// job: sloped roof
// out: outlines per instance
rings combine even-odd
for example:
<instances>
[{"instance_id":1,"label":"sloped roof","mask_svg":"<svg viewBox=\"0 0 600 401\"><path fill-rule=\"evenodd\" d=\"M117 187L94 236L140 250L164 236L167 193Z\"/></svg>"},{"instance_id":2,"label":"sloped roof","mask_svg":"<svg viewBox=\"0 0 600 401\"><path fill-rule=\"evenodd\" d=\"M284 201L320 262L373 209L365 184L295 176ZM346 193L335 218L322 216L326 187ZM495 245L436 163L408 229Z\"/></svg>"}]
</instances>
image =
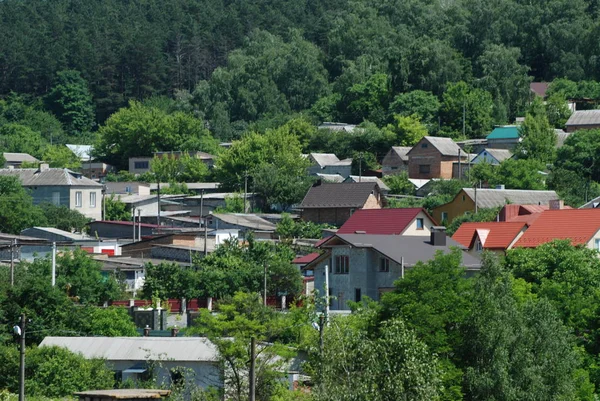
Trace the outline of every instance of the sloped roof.
<instances>
[{"instance_id":1,"label":"sloped roof","mask_svg":"<svg viewBox=\"0 0 600 401\"><path fill-rule=\"evenodd\" d=\"M396 153L403 161L408 161L408 152L413 148L409 147L394 146L393 148L392 146L392 151Z\"/></svg>"},{"instance_id":2,"label":"sloped roof","mask_svg":"<svg viewBox=\"0 0 600 401\"><path fill-rule=\"evenodd\" d=\"M561 129L555 129L556 139L556 147L559 148L563 146L565 142L571 134Z\"/></svg>"},{"instance_id":3,"label":"sloped roof","mask_svg":"<svg viewBox=\"0 0 600 401\"><path fill-rule=\"evenodd\" d=\"M459 150L461 150L459 146L450 138L444 137L440 137L426 136L416 145L407 153L409 154L418 146L421 141L426 140L433 146L444 156L458 156ZM461 151L464 154L465 153Z\"/></svg>"},{"instance_id":4,"label":"sloped roof","mask_svg":"<svg viewBox=\"0 0 600 401\"><path fill-rule=\"evenodd\" d=\"M516 139L520 137L519 132L517 126L500 126L494 128L492 132L486 137L487 140L492 139Z\"/></svg>"},{"instance_id":5,"label":"sloped roof","mask_svg":"<svg viewBox=\"0 0 600 401\"><path fill-rule=\"evenodd\" d=\"M570 117L566 123L566 126L579 126L596 125L600 125L600 108L595 110L583 110L575 111Z\"/></svg>"},{"instance_id":6,"label":"sloped roof","mask_svg":"<svg viewBox=\"0 0 600 401\"><path fill-rule=\"evenodd\" d=\"M378 177L372 176L364 176L360 177L355 175L351 175L345 180L348 182L371 182L376 183L378 184L380 189L384 191L389 191L390 189L385 183L385 182Z\"/></svg>"},{"instance_id":7,"label":"sloped roof","mask_svg":"<svg viewBox=\"0 0 600 401\"><path fill-rule=\"evenodd\" d=\"M69 232L52 227L30 227L30 228L23 229L21 233L25 233L27 235L37 232L47 233L56 236L61 236L67 240L77 241L80 240L88 240L92 238L86 234L75 233Z\"/></svg>"},{"instance_id":8,"label":"sloped roof","mask_svg":"<svg viewBox=\"0 0 600 401\"><path fill-rule=\"evenodd\" d=\"M40 346L58 346L68 349L73 352L82 354L86 359L101 358L110 361L146 361L149 357L175 361L204 361L209 362L216 361L218 357L217 349L207 338L201 337L45 337Z\"/></svg>"},{"instance_id":9,"label":"sloped roof","mask_svg":"<svg viewBox=\"0 0 600 401\"><path fill-rule=\"evenodd\" d=\"M358 208L363 206L369 197L378 186L374 183L364 182L359 183L327 183L311 187L305 196L299 208L313 208L342 207Z\"/></svg>"},{"instance_id":10,"label":"sloped roof","mask_svg":"<svg viewBox=\"0 0 600 401\"><path fill-rule=\"evenodd\" d=\"M336 165L340 160L339 159L335 154L329 153L310 153L310 157L321 167L328 166Z\"/></svg>"},{"instance_id":11,"label":"sloped roof","mask_svg":"<svg viewBox=\"0 0 600 401\"><path fill-rule=\"evenodd\" d=\"M499 207L509 203L524 205L547 205L552 200L560 199L555 191L516 190L488 189L477 189L477 206L483 208L490 208ZM475 199L475 188L463 188L462 191L474 201ZM461 196L460 192L457 196Z\"/></svg>"},{"instance_id":12,"label":"sloped roof","mask_svg":"<svg viewBox=\"0 0 600 401\"><path fill-rule=\"evenodd\" d=\"M91 152L93 151L93 147L90 145L88 145L66 144L65 146L70 150L78 157L79 157L81 161L87 161L91 160Z\"/></svg>"},{"instance_id":13,"label":"sloped roof","mask_svg":"<svg viewBox=\"0 0 600 401\"><path fill-rule=\"evenodd\" d=\"M317 173L318 178L319 177L323 180L327 182L336 183L340 183L344 181L344 177L338 174L325 174Z\"/></svg>"},{"instance_id":14,"label":"sloped roof","mask_svg":"<svg viewBox=\"0 0 600 401\"><path fill-rule=\"evenodd\" d=\"M19 178L23 186L70 186L93 187L102 187L102 184L87 178L80 174L67 169L54 168L50 168L43 170L33 168L31 169L0 169L0 176L15 176Z\"/></svg>"},{"instance_id":15,"label":"sloped roof","mask_svg":"<svg viewBox=\"0 0 600 401\"><path fill-rule=\"evenodd\" d=\"M585 209L594 208L598 208L600 205L600 197L596 197L578 208L581 209Z\"/></svg>"},{"instance_id":16,"label":"sloped roof","mask_svg":"<svg viewBox=\"0 0 600 401\"><path fill-rule=\"evenodd\" d=\"M390 208L388 209L364 209L358 210L338 229L337 234L354 234L358 231L363 231L367 234L388 235L400 235L423 209L419 208Z\"/></svg>"},{"instance_id":17,"label":"sloped roof","mask_svg":"<svg viewBox=\"0 0 600 401\"><path fill-rule=\"evenodd\" d=\"M545 98L546 97L546 93L550 84L547 82L531 82L530 85L530 90L538 96Z\"/></svg>"},{"instance_id":18,"label":"sloped roof","mask_svg":"<svg viewBox=\"0 0 600 401\"><path fill-rule=\"evenodd\" d=\"M262 231L275 231L276 225L254 214L232 213L215 213L211 215L222 221L230 224Z\"/></svg>"},{"instance_id":19,"label":"sloped roof","mask_svg":"<svg viewBox=\"0 0 600 401\"><path fill-rule=\"evenodd\" d=\"M542 244L558 239L570 239L573 245L587 244L592 238L596 232L600 231L600 210L594 209L563 209L559 210L546 210L537 218L517 242L514 247L536 247Z\"/></svg>"},{"instance_id":20,"label":"sloped roof","mask_svg":"<svg viewBox=\"0 0 600 401\"><path fill-rule=\"evenodd\" d=\"M6 152L2 154L8 164L9 163L27 162L32 163L39 163L40 161L36 158L26 153L10 153Z\"/></svg>"},{"instance_id":21,"label":"sloped roof","mask_svg":"<svg viewBox=\"0 0 600 401\"><path fill-rule=\"evenodd\" d=\"M294 264L305 264L310 263L316 259L320 256L320 253L314 252L315 253L310 253L310 254L295 258L292 262Z\"/></svg>"},{"instance_id":22,"label":"sloped roof","mask_svg":"<svg viewBox=\"0 0 600 401\"><path fill-rule=\"evenodd\" d=\"M447 239L446 246L433 246L430 242L429 237L415 236L381 235L359 234L336 234L333 238L339 238L343 241L357 248L371 248L392 260L398 263L404 263L405 266L414 266L420 261L425 262L434 258L436 253L440 251L446 254L452 252L452 247L465 248L461 244L448 237ZM463 261L462 265L469 268L479 268L482 262L477 258L464 252L462 255ZM327 247L327 241L322 246Z\"/></svg>"},{"instance_id":23,"label":"sloped roof","mask_svg":"<svg viewBox=\"0 0 600 401\"><path fill-rule=\"evenodd\" d=\"M468 222L461 225L451 238L470 249L473 245L474 234L481 230L486 231L485 236L478 233L482 242L483 249L507 249L521 231L526 225L522 222Z\"/></svg>"},{"instance_id":24,"label":"sloped roof","mask_svg":"<svg viewBox=\"0 0 600 401\"><path fill-rule=\"evenodd\" d=\"M510 159L513 155L512 151L505 149L501 149L487 148L485 149L484 149L475 156L476 158L480 155L484 156L486 152L487 153L495 159L500 163L505 160Z\"/></svg>"}]
</instances>

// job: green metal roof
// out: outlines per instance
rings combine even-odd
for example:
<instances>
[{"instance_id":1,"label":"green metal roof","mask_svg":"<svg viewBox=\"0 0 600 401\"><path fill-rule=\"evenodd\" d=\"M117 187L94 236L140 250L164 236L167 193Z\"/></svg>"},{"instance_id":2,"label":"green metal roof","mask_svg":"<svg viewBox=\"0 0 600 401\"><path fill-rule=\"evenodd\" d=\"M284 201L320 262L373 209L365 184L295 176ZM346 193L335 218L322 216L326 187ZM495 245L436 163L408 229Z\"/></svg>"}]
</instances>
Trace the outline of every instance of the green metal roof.
<instances>
[{"instance_id":1,"label":"green metal roof","mask_svg":"<svg viewBox=\"0 0 600 401\"><path fill-rule=\"evenodd\" d=\"M514 139L519 138L519 132L517 126L504 126L500 127L496 127L485 139Z\"/></svg>"}]
</instances>

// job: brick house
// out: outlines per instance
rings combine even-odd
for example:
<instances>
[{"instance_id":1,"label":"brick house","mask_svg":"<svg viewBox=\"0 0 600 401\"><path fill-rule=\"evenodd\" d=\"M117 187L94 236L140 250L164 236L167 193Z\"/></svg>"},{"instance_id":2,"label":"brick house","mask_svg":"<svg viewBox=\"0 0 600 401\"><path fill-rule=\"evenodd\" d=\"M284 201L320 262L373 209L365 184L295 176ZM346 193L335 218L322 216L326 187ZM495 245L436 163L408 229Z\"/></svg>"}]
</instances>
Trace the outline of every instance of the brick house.
<instances>
[{"instance_id":1,"label":"brick house","mask_svg":"<svg viewBox=\"0 0 600 401\"><path fill-rule=\"evenodd\" d=\"M421 179L441 178L448 179L452 179L453 169L453 163L459 161L467 163L469 155L460 149L460 148L453 140L449 138L425 136L407 153L408 159L408 174L410 178Z\"/></svg>"},{"instance_id":2,"label":"brick house","mask_svg":"<svg viewBox=\"0 0 600 401\"><path fill-rule=\"evenodd\" d=\"M311 187L299 207L302 211L301 216L303 220L318 223L325 223L340 226L345 223L356 210L363 209L381 209L385 202L378 185L372 182L361 182L359 183L325 183Z\"/></svg>"},{"instance_id":3,"label":"brick house","mask_svg":"<svg viewBox=\"0 0 600 401\"><path fill-rule=\"evenodd\" d=\"M569 133L574 132L578 130L585 129L596 129L600 128L600 110L580 110L574 112L570 117L566 123L566 132Z\"/></svg>"},{"instance_id":4,"label":"brick house","mask_svg":"<svg viewBox=\"0 0 600 401\"><path fill-rule=\"evenodd\" d=\"M395 174L399 173L408 169L408 163L409 159L407 154L412 149L409 147L399 147L393 146L384 157L382 161L382 171L383 175L388 175Z\"/></svg>"}]
</instances>

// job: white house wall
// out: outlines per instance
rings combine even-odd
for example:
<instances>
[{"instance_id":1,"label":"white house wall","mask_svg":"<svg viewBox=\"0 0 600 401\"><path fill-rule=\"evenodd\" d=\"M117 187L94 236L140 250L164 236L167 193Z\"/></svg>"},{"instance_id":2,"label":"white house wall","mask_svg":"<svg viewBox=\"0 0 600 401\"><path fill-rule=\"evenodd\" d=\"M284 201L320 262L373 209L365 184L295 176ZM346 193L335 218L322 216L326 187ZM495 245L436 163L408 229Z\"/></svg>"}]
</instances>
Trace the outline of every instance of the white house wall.
<instances>
[{"instance_id":1,"label":"white house wall","mask_svg":"<svg viewBox=\"0 0 600 401\"><path fill-rule=\"evenodd\" d=\"M80 188L72 187L70 190L70 209L75 210L81 213L87 217L96 220L102 220L102 194L100 188ZM76 207L76 195L77 191L82 193L82 203L81 207ZM90 201L90 193L96 193L96 199L95 206L91 206Z\"/></svg>"}]
</instances>

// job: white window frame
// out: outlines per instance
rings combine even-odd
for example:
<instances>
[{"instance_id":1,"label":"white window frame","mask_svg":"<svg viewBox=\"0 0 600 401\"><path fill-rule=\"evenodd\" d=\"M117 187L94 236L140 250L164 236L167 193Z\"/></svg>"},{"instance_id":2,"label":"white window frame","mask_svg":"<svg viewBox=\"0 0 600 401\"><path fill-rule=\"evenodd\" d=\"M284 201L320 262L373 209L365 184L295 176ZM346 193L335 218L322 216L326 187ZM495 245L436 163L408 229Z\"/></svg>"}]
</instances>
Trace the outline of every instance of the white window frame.
<instances>
[{"instance_id":1,"label":"white window frame","mask_svg":"<svg viewBox=\"0 0 600 401\"><path fill-rule=\"evenodd\" d=\"M76 191L75 194L75 206L79 208L81 208L83 205L83 200L82 191Z\"/></svg>"},{"instance_id":2,"label":"white window frame","mask_svg":"<svg viewBox=\"0 0 600 401\"><path fill-rule=\"evenodd\" d=\"M96 202L97 196L96 192L92 191L91 193L90 191L90 208L95 208L96 206Z\"/></svg>"},{"instance_id":3,"label":"white window frame","mask_svg":"<svg viewBox=\"0 0 600 401\"><path fill-rule=\"evenodd\" d=\"M416 221L416 229L419 230L424 230L424 219L422 218L417 218Z\"/></svg>"}]
</instances>

